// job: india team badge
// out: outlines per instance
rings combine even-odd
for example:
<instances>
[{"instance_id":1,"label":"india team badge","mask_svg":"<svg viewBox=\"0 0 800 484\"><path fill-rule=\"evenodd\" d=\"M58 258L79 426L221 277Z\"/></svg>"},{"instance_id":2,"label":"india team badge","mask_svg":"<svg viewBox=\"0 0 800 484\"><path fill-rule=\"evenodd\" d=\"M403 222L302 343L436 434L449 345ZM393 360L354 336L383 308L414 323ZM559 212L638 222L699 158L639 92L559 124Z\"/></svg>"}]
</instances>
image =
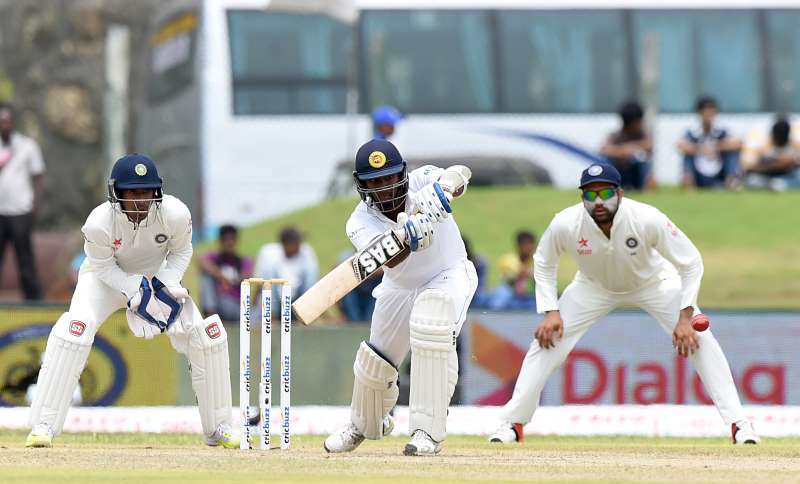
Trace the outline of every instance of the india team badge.
<instances>
[{"instance_id":1,"label":"india team badge","mask_svg":"<svg viewBox=\"0 0 800 484\"><path fill-rule=\"evenodd\" d=\"M147 173L147 168L144 164L140 163L135 166L134 170L137 175L141 176L145 176Z\"/></svg>"},{"instance_id":2,"label":"india team badge","mask_svg":"<svg viewBox=\"0 0 800 484\"><path fill-rule=\"evenodd\" d=\"M374 151L369 155L368 160L369 164L374 168L379 168L383 167L386 163L386 157L384 153L380 151Z\"/></svg>"}]
</instances>

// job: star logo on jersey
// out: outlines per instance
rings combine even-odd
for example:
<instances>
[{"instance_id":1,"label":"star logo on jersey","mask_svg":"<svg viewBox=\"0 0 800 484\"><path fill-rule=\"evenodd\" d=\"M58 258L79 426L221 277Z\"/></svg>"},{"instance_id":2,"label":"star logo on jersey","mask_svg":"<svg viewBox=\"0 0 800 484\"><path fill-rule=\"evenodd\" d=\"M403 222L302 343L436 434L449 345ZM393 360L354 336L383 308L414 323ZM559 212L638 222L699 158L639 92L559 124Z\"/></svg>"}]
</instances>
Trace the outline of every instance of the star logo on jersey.
<instances>
[{"instance_id":1,"label":"star logo on jersey","mask_svg":"<svg viewBox=\"0 0 800 484\"><path fill-rule=\"evenodd\" d=\"M589 248L589 241L586 239L582 237L578 242L578 247L577 252L578 254L583 256L590 255L592 254L592 250L593 249Z\"/></svg>"},{"instance_id":2,"label":"star logo on jersey","mask_svg":"<svg viewBox=\"0 0 800 484\"><path fill-rule=\"evenodd\" d=\"M120 239L114 239L113 244L115 249L118 249L122 244L122 240Z\"/></svg>"}]
</instances>

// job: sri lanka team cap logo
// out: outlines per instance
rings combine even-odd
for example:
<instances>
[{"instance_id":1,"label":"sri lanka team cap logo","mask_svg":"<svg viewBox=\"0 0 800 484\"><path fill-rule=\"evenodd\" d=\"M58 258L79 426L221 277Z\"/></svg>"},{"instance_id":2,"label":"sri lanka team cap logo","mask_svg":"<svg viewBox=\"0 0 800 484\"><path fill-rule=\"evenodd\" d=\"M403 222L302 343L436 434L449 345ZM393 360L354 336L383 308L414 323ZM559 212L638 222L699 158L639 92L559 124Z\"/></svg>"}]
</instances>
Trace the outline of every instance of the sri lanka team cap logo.
<instances>
[{"instance_id":1,"label":"sri lanka team cap logo","mask_svg":"<svg viewBox=\"0 0 800 484\"><path fill-rule=\"evenodd\" d=\"M374 168L378 169L383 167L386 163L386 157L384 153L380 151L374 151L369 155L368 160L369 164Z\"/></svg>"},{"instance_id":2,"label":"sri lanka team cap logo","mask_svg":"<svg viewBox=\"0 0 800 484\"><path fill-rule=\"evenodd\" d=\"M140 163L135 166L134 170L137 175L141 176L145 176L147 173L147 168L144 164Z\"/></svg>"}]
</instances>

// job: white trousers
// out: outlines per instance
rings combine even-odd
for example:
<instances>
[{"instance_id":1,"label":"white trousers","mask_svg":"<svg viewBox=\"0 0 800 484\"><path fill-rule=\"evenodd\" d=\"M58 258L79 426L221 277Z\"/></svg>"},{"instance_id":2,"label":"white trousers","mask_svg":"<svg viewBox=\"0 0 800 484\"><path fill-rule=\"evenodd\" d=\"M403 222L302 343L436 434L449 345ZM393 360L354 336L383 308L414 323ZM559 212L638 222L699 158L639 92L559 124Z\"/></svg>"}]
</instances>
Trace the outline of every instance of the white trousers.
<instances>
[{"instance_id":1,"label":"white trousers","mask_svg":"<svg viewBox=\"0 0 800 484\"><path fill-rule=\"evenodd\" d=\"M525 424L530 421L539 403L541 393L548 378L563 363L582 335L598 320L619 306L633 306L641 308L655 318L670 338L679 318L681 299L681 282L679 276L674 276L627 294L615 294L585 282L573 281L566 289L559 300L560 313L564 326L564 336L556 342L554 348L542 349L537 340L533 340L526 355L511 400L503 407L502 416L505 421ZM720 346L709 329L698 333L699 348L690 358L710 397L716 406L724 422L729 425L745 418L728 363Z\"/></svg>"},{"instance_id":2,"label":"white trousers","mask_svg":"<svg viewBox=\"0 0 800 484\"><path fill-rule=\"evenodd\" d=\"M30 425L46 424L57 434L61 432L72 394L85 365L96 334L100 327L111 314L127 305L125 296L102 282L94 273L85 272L80 275L68 312L63 314L52 328L44 354L45 358L39 374L37 390L31 406ZM198 397L198 404L205 435L210 435L223 423L230 424L231 414L229 363L227 347L227 335L217 316L204 320L194 302L190 300L185 303L179 319L173 325L169 335L172 346L179 352L188 357L192 371L192 384Z\"/></svg>"},{"instance_id":3,"label":"white trousers","mask_svg":"<svg viewBox=\"0 0 800 484\"><path fill-rule=\"evenodd\" d=\"M466 318L467 311L478 282L474 266L469 260L464 260L454 267L442 272L427 283L415 289L405 289L388 286L385 282L374 289L373 295L377 300L371 323L369 343L379 351L397 367L403 362L410 348L410 338L409 321L412 308L416 297L427 289L441 289L449 294L455 306L458 320L454 322L458 335Z\"/></svg>"}]
</instances>

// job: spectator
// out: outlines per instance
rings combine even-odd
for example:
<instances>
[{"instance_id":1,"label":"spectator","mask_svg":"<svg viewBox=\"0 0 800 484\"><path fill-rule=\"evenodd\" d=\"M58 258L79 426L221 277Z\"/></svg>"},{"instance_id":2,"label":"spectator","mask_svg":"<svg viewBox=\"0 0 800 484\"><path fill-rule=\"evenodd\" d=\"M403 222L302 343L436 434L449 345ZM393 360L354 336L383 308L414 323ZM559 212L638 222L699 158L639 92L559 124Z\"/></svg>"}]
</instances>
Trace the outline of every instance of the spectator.
<instances>
[{"instance_id":1,"label":"spectator","mask_svg":"<svg viewBox=\"0 0 800 484\"><path fill-rule=\"evenodd\" d=\"M490 296L486 288L486 279L488 272L488 264L483 256L474 253L471 249L471 243L467 238L462 236L463 241L467 255L467 259L472 262L475 267L478 279L478 285L469 308L488 308Z\"/></svg>"},{"instance_id":2,"label":"spectator","mask_svg":"<svg viewBox=\"0 0 800 484\"><path fill-rule=\"evenodd\" d=\"M41 300L41 290L36 270L31 238L35 218L41 199L45 167L40 148L34 140L15 131L15 122L13 108L7 104L0 104L0 263L7 242L12 242L16 256L20 281L26 300Z\"/></svg>"},{"instance_id":3,"label":"spectator","mask_svg":"<svg viewBox=\"0 0 800 484\"><path fill-rule=\"evenodd\" d=\"M257 256L254 273L260 278L280 278L288 280L292 288L293 298L297 298L310 288L317 279L318 273L318 264L316 256L312 248L302 241L302 237L299 231L293 227L286 227L281 230L279 237L280 243L270 243L263 246Z\"/></svg>"},{"instance_id":4,"label":"spectator","mask_svg":"<svg viewBox=\"0 0 800 484\"><path fill-rule=\"evenodd\" d=\"M223 321L237 321L239 317L240 291L240 284L243 279L251 277L253 269L253 261L248 257L239 255L237 250L238 238L238 229L231 225L223 225L219 230L218 238L219 250L206 253L200 259L201 273L201 300L204 314L211 314L217 313Z\"/></svg>"},{"instance_id":5,"label":"spectator","mask_svg":"<svg viewBox=\"0 0 800 484\"><path fill-rule=\"evenodd\" d=\"M638 190L655 187L650 172L650 160L653 150L653 142L644 125L644 111L637 101L629 101L622 105L618 113L622 122L622 126L620 130L610 134L600 150L601 155L605 157L615 166L622 176L622 187Z\"/></svg>"},{"instance_id":6,"label":"spectator","mask_svg":"<svg viewBox=\"0 0 800 484\"><path fill-rule=\"evenodd\" d=\"M382 280L383 272L382 267L340 300L339 305L340 310L348 321L368 323L371 321L375 305L375 299L372 295L372 291L379 285ZM343 262L355 253L353 250L346 250L339 255L339 263Z\"/></svg>"},{"instance_id":7,"label":"spectator","mask_svg":"<svg viewBox=\"0 0 800 484\"><path fill-rule=\"evenodd\" d=\"M373 138L378 139L388 139L395 133L396 124L404 117L398 110L391 106L385 105L377 108L372 112L373 130Z\"/></svg>"},{"instance_id":8,"label":"spectator","mask_svg":"<svg viewBox=\"0 0 800 484\"><path fill-rule=\"evenodd\" d=\"M800 188L800 125L796 124L792 126L785 115L780 115L773 124L769 138L760 132L749 136L744 148L742 158L742 166L746 171L746 186L753 188L764 188L776 191L781 191Z\"/></svg>"},{"instance_id":9,"label":"spectator","mask_svg":"<svg viewBox=\"0 0 800 484\"><path fill-rule=\"evenodd\" d=\"M696 128L687 130L683 138L678 141L677 147L684 157L684 169L683 184L685 188L707 188L726 187L731 188L736 186L738 170L738 153L741 148L741 141L734 137L730 136L726 129L717 126L715 122L718 111L718 106L714 98L705 96L698 99L696 109L700 123Z\"/></svg>"},{"instance_id":10,"label":"spectator","mask_svg":"<svg viewBox=\"0 0 800 484\"><path fill-rule=\"evenodd\" d=\"M536 248L536 236L530 231L519 231L516 236L517 248L516 253L509 253L501 256L498 262L498 269L502 282L493 292L489 301L489 308L495 310L520 310L535 309L535 298L533 278L533 258Z\"/></svg>"}]
</instances>

